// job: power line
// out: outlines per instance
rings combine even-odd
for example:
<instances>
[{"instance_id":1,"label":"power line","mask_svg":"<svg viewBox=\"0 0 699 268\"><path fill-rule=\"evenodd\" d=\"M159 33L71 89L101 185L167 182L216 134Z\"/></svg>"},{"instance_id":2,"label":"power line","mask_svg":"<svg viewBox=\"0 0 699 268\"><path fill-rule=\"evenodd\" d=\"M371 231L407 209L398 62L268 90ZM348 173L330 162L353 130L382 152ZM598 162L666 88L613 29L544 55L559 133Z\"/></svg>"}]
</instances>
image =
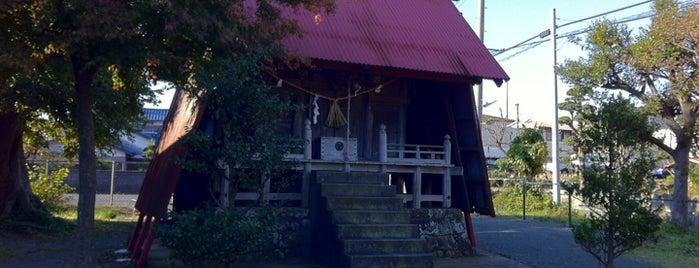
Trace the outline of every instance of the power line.
<instances>
[{"instance_id":1,"label":"power line","mask_svg":"<svg viewBox=\"0 0 699 268\"><path fill-rule=\"evenodd\" d=\"M551 38L530 42L537 37L543 38L550 35L550 29L547 29L536 35L508 48L500 49L490 49L495 57L515 48L526 47L521 50L501 60L504 61L521 54L543 43L548 42ZM592 16L583 19L572 21L556 27L557 28L566 26L599 17L648 3L653 1L651 0L642 2ZM655 16L655 12L651 11L641 13L623 18L618 20L611 21L612 24L619 24L649 18ZM580 29L571 31L561 35L557 35L556 39L566 38L588 32L592 30L590 27ZM699 1L693 0L695 1L687 1L681 4L681 8L687 8L693 6L699 5Z\"/></svg>"},{"instance_id":2,"label":"power line","mask_svg":"<svg viewBox=\"0 0 699 268\"><path fill-rule=\"evenodd\" d=\"M525 44L529 47L527 47L519 51L500 60L498 61L501 62L508 60L525 52L542 44L548 42L548 39L544 40L536 41L529 43ZM496 56L498 55L493 55Z\"/></svg>"},{"instance_id":3,"label":"power line","mask_svg":"<svg viewBox=\"0 0 699 268\"><path fill-rule=\"evenodd\" d=\"M648 12L641 13L623 18L616 20L610 21L612 25L621 24L638 20L645 19L652 17L656 15L654 11L646 11ZM592 30L589 26L586 28L580 29L563 34L556 37L558 39L562 38L566 38L588 32ZM699 1L688 1L681 4L680 8L687 8L699 5ZM561 27L560 25L556 28Z\"/></svg>"},{"instance_id":4,"label":"power line","mask_svg":"<svg viewBox=\"0 0 699 268\"><path fill-rule=\"evenodd\" d=\"M620 8L610 11L602 13L582 19L566 23L562 25L556 27L558 28L566 26L594 18L606 15L624 10L630 8L651 2L653 0L648 0L639 3ZM546 36L550 35L550 29L547 29L534 36L523 41L507 48L501 49L490 49L491 51L495 51L494 56L499 55L510 50L526 44L528 42L538 37L542 38Z\"/></svg>"},{"instance_id":5,"label":"power line","mask_svg":"<svg viewBox=\"0 0 699 268\"><path fill-rule=\"evenodd\" d=\"M501 61L505 61L510 59L551 40L548 38L532 42L528 42L535 38L531 38L527 40L507 49L504 51L498 51L499 53L493 55L496 56L501 54L508 50L525 46L528 46L515 53L500 60ZM611 24L619 24L647 18L654 16L653 12L645 12L637 15L624 18L620 20L612 21ZM575 30L561 35L557 35L556 39L569 38L569 37L579 35L593 30L589 27L581 29ZM536 37L538 37L542 35L546 36L550 35L549 30L546 30Z\"/></svg>"},{"instance_id":6,"label":"power line","mask_svg":"<svg viewBox=\"0 0 699 268\"><path fill-rule=\"evenodd\" d=\"M652 2L653 2L653 0L649 0L647 1L646 1L635 4L620 8L610 11L602 13L596 15L581 19L570 22L557 26L557 28L565 27L566 26L577 23L581 22L606 15L617 12L634 7Z\"/></svg>"},{"instance_id":7,"label":"power line","mask_svg":"<svg viewBox=\"0 0 699 268\"><path fill-rule=\"evenodd\" d=\"M545 30L541 32L541 33L519 43L507 48L503 49L493 49L491 50L495 51L494 56L500 55L501 54L512 49L517 48L523 45L525 45L530 41L538 37L542 38L550 34L550 30Z\"/></svg>"}]
</instances>

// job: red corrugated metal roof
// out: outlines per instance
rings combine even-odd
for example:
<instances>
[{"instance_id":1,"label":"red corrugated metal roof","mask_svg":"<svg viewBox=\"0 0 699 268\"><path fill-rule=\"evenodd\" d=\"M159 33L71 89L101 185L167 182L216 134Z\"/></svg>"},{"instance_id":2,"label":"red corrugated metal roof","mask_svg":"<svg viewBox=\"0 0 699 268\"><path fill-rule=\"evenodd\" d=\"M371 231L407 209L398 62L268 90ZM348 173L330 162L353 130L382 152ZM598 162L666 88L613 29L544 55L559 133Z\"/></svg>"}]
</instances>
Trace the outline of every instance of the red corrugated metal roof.
<instances>
[{"instance_id":1,"label":"red corrugated metal roof","mask_svg":"<svg viewBox=\"0 0 699 268\"><path fill-rule=\"evenodd\" d=\"M283 44L289 49L297 51L300 55L314 59L384 67L428 73L435 73L472 78L482 78L498 80L509 80L507 75L479 40L450 0L337 0L336 14L325 15L323 22L316 24L314 20L314 14L304 10L294 12L286 11L293 18L297 19L300 25L306 33L303 38L288 38ZM182 155L184 148L176 141L190 129L195 129L200 121L203 109L197 106L195 99L188 98L183 92L178 92L163 127L163 133L154 157L146 174L136 206L139 211L152 216L163 215L180 173L181 168L174 164L173 158Z\"/></svg>"},{"instance_id":2,"label":"red corrugated metal roof","mask_svg":"<svg viewBox=\"0 0 699 268\"><path fill-rule=\"evenodd\" d=\"M165 121L164 124L161 138L156 149L153 159L150 163L143 182L135 208L146 215L153 216L160 216L165 215L170 198L174 190L181 172L181 167L175 163L175 158L184 156L184 148L178 141L180 137L187 133L188 129L196 129L200 123L203 112L203 108L198 103L196 99L189 97L187 93L178 90Z\"/></svg>"},{"instance_id":3,"label":"red corrugated metal roof","mask_svg":"<svg viewBox=\"0 0 699 268\"><path fill-rule=\"evenodd\" d=\"M289 17L297 20L305 33L303 37L291 37L284 40L284 46L292 52L314 59L437 73L497 80L509 80L508 76L480 40L450 0L337 0L335 14L323 14L323 22L315 23L314 14L304 10L290 12Z\"/></svg>"}]
</instances>

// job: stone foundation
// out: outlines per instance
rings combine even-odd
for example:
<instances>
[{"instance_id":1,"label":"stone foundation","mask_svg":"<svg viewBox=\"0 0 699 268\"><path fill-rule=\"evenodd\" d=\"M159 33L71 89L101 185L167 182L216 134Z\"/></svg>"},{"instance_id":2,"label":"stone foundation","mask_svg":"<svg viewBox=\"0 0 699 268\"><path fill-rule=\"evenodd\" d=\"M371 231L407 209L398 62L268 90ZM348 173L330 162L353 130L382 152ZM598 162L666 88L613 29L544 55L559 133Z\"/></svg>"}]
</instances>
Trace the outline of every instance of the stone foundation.
<instances>
[{"instance_id":1,"label":"stone foundation","mask_svg":"<svg viewBox=\"0 0 699 268\"><path fill-rule=\"evenodd\" d=\"M473 256L476 252L471 246L468 236L467 228L463 213L458 209L430 208L422 208L420 209L412 209L411 222L419 225L420 236L428 241L429 246L436 257L454 257Z\"/></svg>"},{"instance_id":2,"label":"stone foundation","mask_svg":"<svg viewBox=\"0 0 699 268\"><path fill-rule=\"evenodd\" d=\"M465 220L462 212L458 209L428 208L412 209L411 222L419 225L420 236L428 241L429 247L436 257L453 257L474 256L475 250L470 246ZM298 208L283 208L280 213L283 220L278 227L275 236L275 255L282 258L311 258L310 222L308 209Z\"/></svg>"}]
</instances>

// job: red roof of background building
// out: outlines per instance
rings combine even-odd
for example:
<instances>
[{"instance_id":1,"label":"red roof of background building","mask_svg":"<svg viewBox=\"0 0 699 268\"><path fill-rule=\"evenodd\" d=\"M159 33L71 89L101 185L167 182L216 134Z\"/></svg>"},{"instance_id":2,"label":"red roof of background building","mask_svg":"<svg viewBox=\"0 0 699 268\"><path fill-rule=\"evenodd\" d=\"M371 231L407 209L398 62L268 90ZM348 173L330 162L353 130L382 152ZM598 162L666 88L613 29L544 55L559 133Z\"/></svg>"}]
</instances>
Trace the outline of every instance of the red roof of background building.
<instances>
[{"instance_id":1,"label":"red roof of background building","mask_svg":"<svg viewBox=\"0 0 699 268\"><path fill-rule=\"evenodd\" d=\"M313 59L435 73L472 78L494 79L497 84L510 78L488 51L454 5L451 0L337 0L335 14L322 14L322 20L319 24L315 22L313 13L305 10L291 12L289 17L298 21L305 34L301 37L290 37L283 41L284 46L292 52Z\"/></svg>"}]
</instances>

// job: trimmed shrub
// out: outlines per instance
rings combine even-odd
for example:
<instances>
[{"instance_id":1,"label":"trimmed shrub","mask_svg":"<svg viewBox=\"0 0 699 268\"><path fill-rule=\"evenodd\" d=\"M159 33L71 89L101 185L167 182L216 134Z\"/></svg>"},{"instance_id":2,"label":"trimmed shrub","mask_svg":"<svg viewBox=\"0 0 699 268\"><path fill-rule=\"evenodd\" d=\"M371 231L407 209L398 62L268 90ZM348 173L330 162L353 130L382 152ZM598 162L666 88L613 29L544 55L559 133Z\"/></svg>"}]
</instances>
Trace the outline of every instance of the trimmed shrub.
<instances>
[{"instance_id":1,"label":"trimmed shrub","mask_svg":"<svg viewBox=\"0 0 699 268\"><path fill-rule=\"evenodd\" d=\"M173 213L171 224L161 224L157 230L163 244L171 250L171 257L194 267L213 267L223 264L227 266L249 255L260 254L271 246L273 239L273 231L277 221L271 209L265 207L252 209L232 208L223 209L210 207L203 209L197 209L181 213Z\"/></svg>"}]
</instances>

